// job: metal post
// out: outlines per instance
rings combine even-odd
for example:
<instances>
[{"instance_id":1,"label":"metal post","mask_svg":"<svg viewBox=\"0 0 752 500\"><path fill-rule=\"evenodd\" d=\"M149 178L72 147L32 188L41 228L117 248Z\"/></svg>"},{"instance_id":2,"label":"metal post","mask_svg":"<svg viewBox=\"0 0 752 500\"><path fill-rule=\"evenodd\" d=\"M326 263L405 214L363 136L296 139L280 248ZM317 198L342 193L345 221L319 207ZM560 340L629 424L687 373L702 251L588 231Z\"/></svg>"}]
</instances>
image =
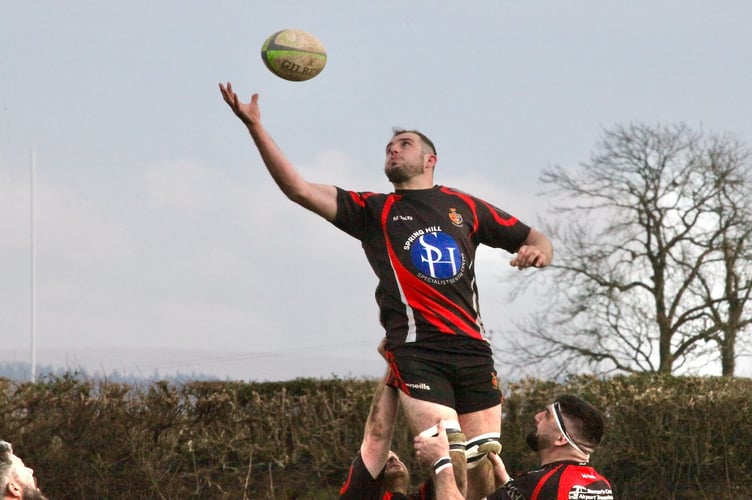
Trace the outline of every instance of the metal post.
<instances>
[{"instance_id":1,"label":"metal post","mask_svg":"<svg viewBox=\"0 0 752 500\"><path fill-rule=\"evenodd\" d=\"M35 343L36 331L36 252L35 215L35 180L36 158L35 150L31 148L30 194L30 281L31 300L30 305L31 354L30 379L33 384L36 379L36 347Z\"/></svg>"}]
</instances>

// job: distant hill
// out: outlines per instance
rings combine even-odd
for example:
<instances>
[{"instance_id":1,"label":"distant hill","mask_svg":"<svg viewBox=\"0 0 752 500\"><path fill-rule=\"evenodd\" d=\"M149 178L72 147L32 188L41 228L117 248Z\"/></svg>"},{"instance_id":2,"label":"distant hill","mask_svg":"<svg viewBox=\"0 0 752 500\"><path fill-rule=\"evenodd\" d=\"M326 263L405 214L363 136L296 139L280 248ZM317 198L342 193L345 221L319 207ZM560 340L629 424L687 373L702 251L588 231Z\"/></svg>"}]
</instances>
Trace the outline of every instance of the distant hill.
<instances>
[{"instance_id":1,"label":"distant hill","mask_svg":"<svg viewBox=\"0 0 752 500\"><path fill-rule=\"evenodd\" d=\"M318 354L214 351L179 349L97 348L80 349L41 349L37 351L37 362L36 373L38 377L46 373L78 372L93 377L105 377L114 381L152 380L159 379L208 380L281 381L299 378L377 378L384 374L386 364L375 352L372 358L366 359ZM0 350L0 376L16 380L28 380L30 376L29 352L22 350Z\"/></svg>"}]
</instances>

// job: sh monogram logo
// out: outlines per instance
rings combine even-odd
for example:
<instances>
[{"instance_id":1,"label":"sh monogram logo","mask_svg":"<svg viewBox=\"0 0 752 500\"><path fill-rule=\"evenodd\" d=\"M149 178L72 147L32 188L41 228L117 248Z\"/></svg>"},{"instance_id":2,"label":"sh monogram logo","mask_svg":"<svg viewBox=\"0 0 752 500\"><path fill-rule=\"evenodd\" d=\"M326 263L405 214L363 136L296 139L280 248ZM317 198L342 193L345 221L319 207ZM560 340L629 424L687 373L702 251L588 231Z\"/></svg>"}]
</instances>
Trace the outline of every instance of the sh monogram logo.
<instances>
[{"instance_id":1,"label":"sh monogram logo","mask_svg":"<svg viewBox=\"0 0 752 500\"><path fill-rule=\"evenodd\" d=\"M411 257L414 264L422 273L428 277L439 280L452 278L462 270L462 258L457 244L453 238L442 232L433 232L421 235L411 249Z\"/></svg>"}]
</instances>

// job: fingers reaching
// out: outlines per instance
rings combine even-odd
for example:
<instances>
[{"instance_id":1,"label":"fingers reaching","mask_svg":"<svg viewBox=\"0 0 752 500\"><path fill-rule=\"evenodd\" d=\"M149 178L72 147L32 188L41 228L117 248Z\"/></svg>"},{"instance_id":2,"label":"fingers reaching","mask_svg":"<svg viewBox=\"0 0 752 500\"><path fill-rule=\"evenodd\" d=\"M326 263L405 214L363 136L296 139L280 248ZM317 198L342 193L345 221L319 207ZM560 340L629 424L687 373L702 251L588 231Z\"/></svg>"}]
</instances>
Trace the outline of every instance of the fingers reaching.
<instances>
[{"instance_id":1,"label":"fingers reaching","mask_svg":"<svg viewBox=\"0 0 752 500\"><path fill-rule=\"evenodd\" d=\"M224 84L220 83L219 86L223 99L236 115L248 126L257 125L260 121L260 113L258 105L259 94L255 93L251 95L251 100L247 103L243 103L234 91L230 82Z\"/></svg>"},{"instance_id":2,"label":"fingers reaching","mask_svg":"<svg viewBox=\"0 0 752 500\"><path fill-rule=\"evenodd\" d=\"M237 96L234 95L231 84L228 82L226 86L219 82L219 87L222 95L225 102L232 107L236 104Z\"/></svg>"}]
</instances>

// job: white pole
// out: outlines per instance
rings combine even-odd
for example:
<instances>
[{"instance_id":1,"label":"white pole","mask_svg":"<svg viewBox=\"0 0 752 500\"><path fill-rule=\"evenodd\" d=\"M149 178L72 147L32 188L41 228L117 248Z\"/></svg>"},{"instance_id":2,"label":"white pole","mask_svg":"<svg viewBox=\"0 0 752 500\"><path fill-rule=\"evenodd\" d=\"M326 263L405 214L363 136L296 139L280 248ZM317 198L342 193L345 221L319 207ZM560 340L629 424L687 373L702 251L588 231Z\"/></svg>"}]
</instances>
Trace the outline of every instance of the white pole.
<instances>
[{"instance_id":1,"label":"white pole","mask_svg":"<svg viewBox=\"0 0 752 500\"><path fill-rule=\"evenodd\" d=\"M31 274L30 272L31 282L30 286L31 294L30 320L31 338L31 354L30 379L33 384L36 379L36 347L35 343L36 331L36 324L35 320L36 314L36 266L35 203L35 180L36 158L35 151L32 147L31 152L30 193L30 246L31 252L30 256Z\"/></svg>"}]
</instances>

